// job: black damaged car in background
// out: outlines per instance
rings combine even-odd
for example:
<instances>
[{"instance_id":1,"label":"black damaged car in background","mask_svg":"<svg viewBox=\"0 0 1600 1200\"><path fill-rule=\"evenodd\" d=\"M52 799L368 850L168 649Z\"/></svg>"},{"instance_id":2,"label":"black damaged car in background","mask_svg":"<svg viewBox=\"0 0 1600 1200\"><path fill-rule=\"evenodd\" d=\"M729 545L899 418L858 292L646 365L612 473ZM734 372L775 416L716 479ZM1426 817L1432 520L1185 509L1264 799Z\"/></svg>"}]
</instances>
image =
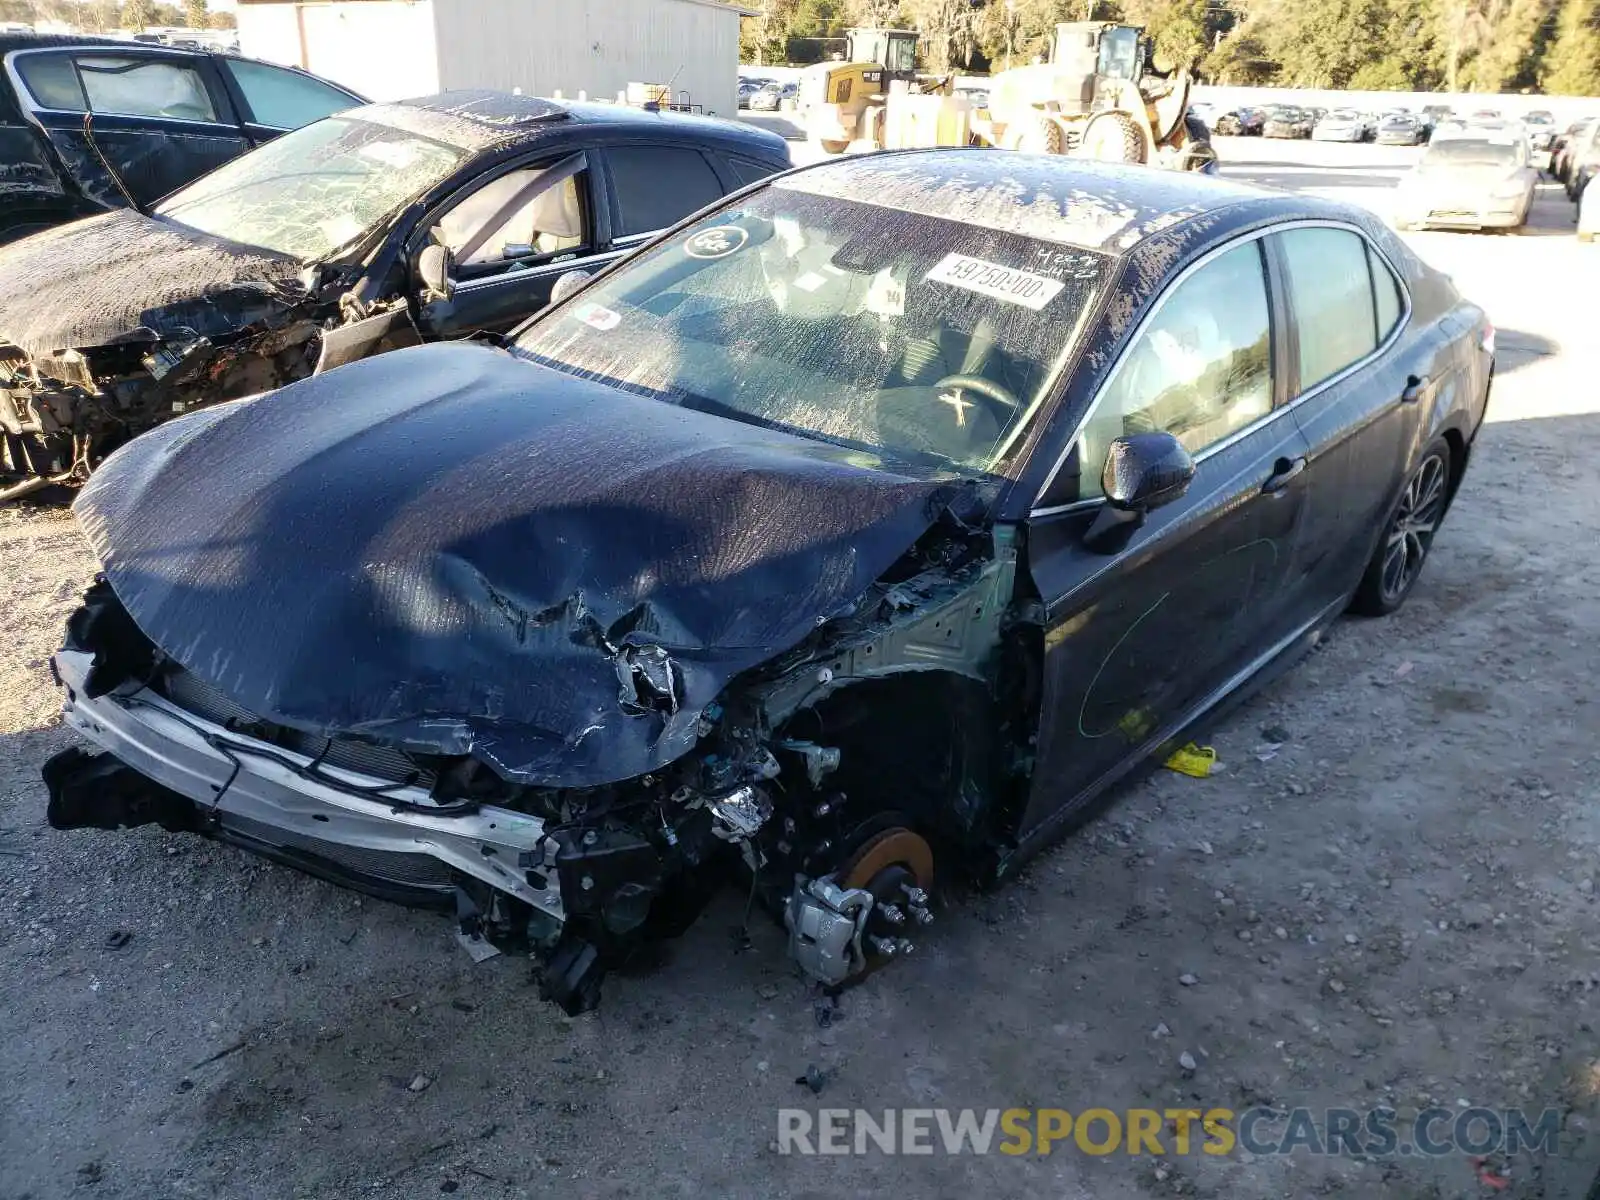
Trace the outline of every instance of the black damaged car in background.
<instances>
[{"instance_id":1,"label":"black damaged car in background","mask_svg":"<svg viewBox=\"0 0 1600 1200\"><path fill-rule=\"evenodd\" d=\"M217 52L90 37L0 33L0 245L49 227L109 209L151 203L256 146L332 113L367 103L362 96L304 71Z\"/></svg>"},{"instance_id":2,"label":"black damaged car in background","mask_svg":"<svg viewBox=\"0 0 1600 1200\"><path fill-rule=\"evenodd\" d=\"M678 228L529 322L505 348L462 343L403 349L259 397L182 416L121 449L88 481L75 510L104 566L54 660L69 723L104 752L69 749L43 767L55 828L162 825L222 839L382 896L453 910L465 933L535 953L546 993L572 1011L594 1004L602 975L645 939L682 931L714 889L731 881L787 923L793 959L814 979L837 986L915 950L946 882L1006 880L1029 855L1084 820L1109 786L1247 687L1292 662L1341 612L1390 613L1412 592L1466 468L1494 370L1493 332L1480 311L1365 210L1183 174L1018 154L946 150L839 159L779 176Z\"/></svg>"},{"instance_id":3,"label":"black damaged car in background","mask_svg":"<svg viewBox=\"0 0 1600 1200\"><path fill-rule=\"evenodd\" d=\"M0 501L55 483L81 483L105 452L178 412L261 392L366 355L427 340L506 331L548 303L556 278L578 264L607 263L703 206L790 165L786 144L774 134L729 122L600 104L567 104L490 92L463 92L351 110L284 135L169 196L147 212L125 209L48 231L0 250Z\"/></svg>"}]
</instances>

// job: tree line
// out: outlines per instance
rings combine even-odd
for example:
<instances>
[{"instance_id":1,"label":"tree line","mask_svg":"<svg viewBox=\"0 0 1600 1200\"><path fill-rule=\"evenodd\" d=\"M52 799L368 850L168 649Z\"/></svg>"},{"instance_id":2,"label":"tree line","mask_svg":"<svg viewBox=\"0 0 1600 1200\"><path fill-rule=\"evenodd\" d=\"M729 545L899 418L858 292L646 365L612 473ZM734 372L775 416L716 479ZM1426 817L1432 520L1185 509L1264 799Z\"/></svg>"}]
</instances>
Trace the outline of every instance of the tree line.
<instances>
[{"instance_id":1,"label":"tree line","mask_svg":"<svg viewBox=\"0 0 1600 1200\"><path fill-rule=\"evenodd\" d=\"M912 28L921 32L920 56L927 71L990 71L1034 61L1047 53L1052 30L1057 22L1088 19L1121 20L1149 28L1160 64L1185 66L1209 83L1382 90L1518 92L1600 96L1600 0L757 0L760 14L743 22L742 50L747 63L817 62L844 51L843 32L853 26Z\"/></svg>"},{"instance_id":2,"label":"tree line","mask_svg":"<svg viewBox=\"0 0 1600 1200\"><path fill-rule=\"evenodd\" d=\"M5 0L0 0L0 22L36 24L44 22L60 22L89 33L107 33L119 29L142 31L148 26L222 29L236 27L233 13L210 10L208 0L181 0L177 4L155 0Z\"/></svg>"}]
</instances>

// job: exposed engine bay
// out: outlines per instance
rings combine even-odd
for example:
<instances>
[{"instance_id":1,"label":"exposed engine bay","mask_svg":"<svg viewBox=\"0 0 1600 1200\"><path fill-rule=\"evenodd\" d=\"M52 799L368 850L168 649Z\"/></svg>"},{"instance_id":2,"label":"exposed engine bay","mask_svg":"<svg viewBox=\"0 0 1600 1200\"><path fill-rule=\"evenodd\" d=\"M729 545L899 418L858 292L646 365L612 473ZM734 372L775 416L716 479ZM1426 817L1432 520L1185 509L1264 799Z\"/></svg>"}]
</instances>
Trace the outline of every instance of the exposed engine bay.
<instances>
[{"instance_id":1,"label":"exposed engine bay","mask_svg":"<svg viewBox=\"0 0 1600 1200\"><path fill-rule=\"evenodd\" d=\"M197 335L81 350L68 349L35 359L13 346L0 346L0 502L57 483L82 483L97 460L126 441L174 414L215 402L257 394L309 374L316 365L320 327L303 310L245 331L221 344Z\"/></svg>"},{"instance_id":2,"label":"exposed engine bay","mask_svg":"<svg viewBox=\"0 0 1600 1200\"><path fill-rule=\"evenodd\" d=\"M935 878L980 875L1026 773L1037 699L1020 665L1037 627L1018 620L1013 603L1016 555L1009 531L971 531L947 516L874 585L849 616L826 623L789 652L742 675L699 716L694 749L657 772L593 788L557 788L510 783L476 757L431 754L360 736L312 734L257 717L186 670L147 640L103 578L73 617L55 667L67 690L66 719L110 754L65 751L45 767L53 826L115 828L150 823L221 838L325 877L394 900L452 910L465 937L537 956L544 993L572 1013L594 1006L604 974L645 940L683 932L720 886L742 887L788 928L790 954L821 985L840 986L915 948L917 932L933 921ZM679 665L660 647L616 655L619 708L640 717L680 703Z\"/></svg>"}]
</instances>

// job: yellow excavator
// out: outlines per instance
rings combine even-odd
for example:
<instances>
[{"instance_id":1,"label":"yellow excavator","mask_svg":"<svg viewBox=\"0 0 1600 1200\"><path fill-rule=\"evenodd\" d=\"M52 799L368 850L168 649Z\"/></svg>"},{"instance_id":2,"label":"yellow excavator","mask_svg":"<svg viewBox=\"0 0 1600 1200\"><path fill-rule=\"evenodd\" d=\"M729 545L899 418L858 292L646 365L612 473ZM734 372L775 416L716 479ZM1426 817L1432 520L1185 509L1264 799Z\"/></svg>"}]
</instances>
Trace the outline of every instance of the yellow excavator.
<instances>
[{"instance_id":1,"label":"yellow excavator","mask_svg":"<svg viewBox=\"0 0 1600 1200\"><path fill-rule=\"evenodd\" d=\"M1155 71L1151 44L1142 28L1105 22L1074 22L1057 25L1046 62L1001 71L990 79L988 105L978 109L953 89L953 79L920 78L913 69L917 36L912 30L850 30L848 61L825 63L808 69L802 81L800 98L809 137L829 152L921 146L986 145L1037 153L1054 153L1177 169L1206 170L1216 162L1204 123L1189 114L1191 79L1185 70Z\"/></svg>"}]
</instances>

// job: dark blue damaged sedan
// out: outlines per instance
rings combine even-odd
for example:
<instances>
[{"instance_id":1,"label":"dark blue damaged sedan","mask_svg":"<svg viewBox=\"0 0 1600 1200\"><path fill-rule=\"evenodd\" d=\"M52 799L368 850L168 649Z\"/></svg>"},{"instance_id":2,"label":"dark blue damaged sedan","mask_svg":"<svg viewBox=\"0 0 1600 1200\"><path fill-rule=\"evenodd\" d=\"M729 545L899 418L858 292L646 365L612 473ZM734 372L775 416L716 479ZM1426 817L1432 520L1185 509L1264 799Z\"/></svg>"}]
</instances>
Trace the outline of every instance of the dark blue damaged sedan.
<instances>
[{"instance_id":1,"label":"dark blue damaged sedan","mask_svg":"<svg viewBox=\"0 0 1600 1200\"><path fill-rule=\"evenodd\" d=\"M763 900L788 929L792 956L816 980L837 986L916 949L947 880L993 883L1086 817L1109 786L1302 652L1342 613L1391 614L1415 588L1467 467L1494 373L1494 336L1483 314L1362 210L1188 175L978 150L844 158L748 187L597 276L563 279L556 304L497 347L455 343L399 351L168 423L112 455L76 503L104 569L55 658L70 722L102 751L69 750L44 766L55 827L160 825L223 839L381 896L448 908L468 936L533 950L549 996L572 1011L595 1004L602 976L643 940L681 931L716 887L730 882Z\"/></svg>"}]
</instances>

